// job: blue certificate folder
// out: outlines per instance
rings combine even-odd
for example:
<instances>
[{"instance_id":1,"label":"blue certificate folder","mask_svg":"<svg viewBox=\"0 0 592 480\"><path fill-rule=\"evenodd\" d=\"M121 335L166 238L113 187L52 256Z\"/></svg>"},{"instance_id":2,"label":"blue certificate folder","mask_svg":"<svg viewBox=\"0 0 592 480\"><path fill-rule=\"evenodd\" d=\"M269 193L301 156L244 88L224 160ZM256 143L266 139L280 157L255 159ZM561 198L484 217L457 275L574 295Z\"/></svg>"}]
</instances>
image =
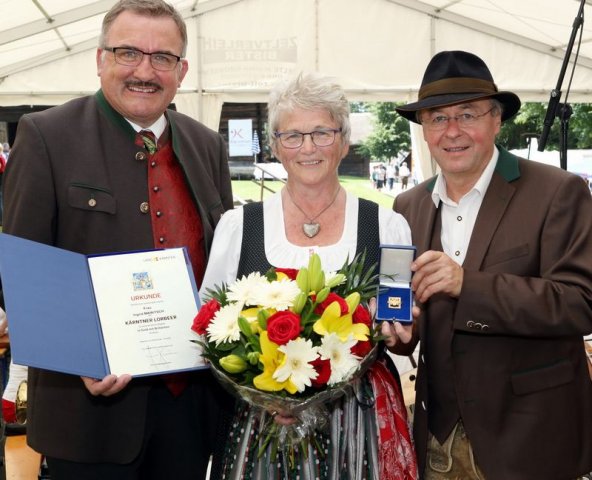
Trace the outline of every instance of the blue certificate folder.
<instances>
[{"instance_id":1,"label":"blue certificate folder","mask_svg":"<svg viewBox=\"0 0 592 480\"><path fill-rule=\"evenodd\" d=\"M133 372L111 372L88 259L93 257L57 248L6 234L0 234L0 271L9 326L12 357L15 363L45 369L95 378L101 378L111 373L130 373L135 376ZM186 251L184 251L187 269L197 308L199 304L196 284ZM154 372L190 370L204 367L200 365ZM190 335L191 319L186 325ZM136 376L153 374L144 372Z\"/></svg>"},{"instance_id":2,"label":"blue certificate folder","mask_svg":"<svg viewBox=\"0 0 592 480\"><path fill-rule=\"evenodd\" d=\"M376 319L382 321L396 321L407 324L412 322L413 293L411 289L411 279L412 275L411 264L415 258L416 250L415 246L380 245L379 280Z\"/></svg>"}]
</instances>

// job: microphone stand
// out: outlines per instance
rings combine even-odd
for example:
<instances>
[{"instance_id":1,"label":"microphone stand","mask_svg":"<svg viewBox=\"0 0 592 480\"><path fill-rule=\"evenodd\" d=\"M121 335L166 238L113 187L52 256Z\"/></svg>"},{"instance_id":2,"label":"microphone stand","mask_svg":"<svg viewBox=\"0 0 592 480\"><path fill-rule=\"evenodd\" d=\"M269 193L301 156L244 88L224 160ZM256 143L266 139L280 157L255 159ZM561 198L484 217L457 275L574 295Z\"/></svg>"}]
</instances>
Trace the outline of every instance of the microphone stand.
<instances>
[{"instance_id":1,"label":"microphone stand","mask_svg":"<svg viewBox=\"0 0 592 480\"><path fill-rule=\"evenodd\" d=\"M569 118L571 116L572 110L568 103L560 104L561 90L562 85L573 47L578 29L583 25L583 16L586 0L581 0L580 8L576 17L573 22L572 31L566 50L556 87L551 92L547 110L544 121L543 130L539 140L538 151L544 151L550 130L556 116L561 117L561 126L562 130L561 134L560 151L560 167L567 171L567 137Z\"/></svg>"},{"instance_id":2,"label":"microphone stand","mask_svg":"<svg viewBox=\"0 0 592 480\"><path fill-rule=\"evenodd\" d=\"M560 167L565 170L567 170L567 160L568 140L569 124L569 120L573 112L572 107L567 103L559 103L559 110L557 115L560 120Z\"/></svg>"}]
</instances>

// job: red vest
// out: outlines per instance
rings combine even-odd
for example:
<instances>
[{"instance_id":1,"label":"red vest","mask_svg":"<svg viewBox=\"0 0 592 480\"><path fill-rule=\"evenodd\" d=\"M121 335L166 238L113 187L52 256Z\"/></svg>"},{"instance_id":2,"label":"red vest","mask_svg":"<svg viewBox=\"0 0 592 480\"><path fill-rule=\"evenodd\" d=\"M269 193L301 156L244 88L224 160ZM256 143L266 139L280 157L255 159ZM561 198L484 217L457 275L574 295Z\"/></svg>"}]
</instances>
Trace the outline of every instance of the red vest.
<instances>
[{"instance_id":1,"label":"red vest","mask_svg":"<svg viewBox=\"0 0 592 480\"><path fill-rule=\"evenodd\" d=\"M184 173L174 154L168 130L159 138L158 149L154 154L149 154L147 159L149 198L148 206L151 215L154 244L155 248L166 248L187 246L197 284L201 284L205 270L205 252L202 223L193 197L187 185Z\"/></svg>"}]
</instances>

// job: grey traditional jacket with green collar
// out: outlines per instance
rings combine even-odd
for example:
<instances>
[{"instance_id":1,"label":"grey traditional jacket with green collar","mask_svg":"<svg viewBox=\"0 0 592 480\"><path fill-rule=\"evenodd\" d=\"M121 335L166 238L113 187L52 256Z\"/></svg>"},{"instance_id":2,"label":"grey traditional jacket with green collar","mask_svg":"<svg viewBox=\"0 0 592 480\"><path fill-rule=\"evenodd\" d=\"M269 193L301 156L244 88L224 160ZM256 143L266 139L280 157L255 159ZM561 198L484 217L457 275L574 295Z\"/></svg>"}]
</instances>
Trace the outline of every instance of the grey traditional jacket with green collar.
<instances>
[{"instance_id":1,"label":"grey traditional jacket with green collar","mask_svg":"<svg viewBox=\"0 0 592 480\"><path fill-rule=\"evenodd\" d=\"M499 147L500 153L495 170L479 211L463 266L464 276L460 298L454 299L442 294L434 295L422 308L422 315L418 318L413 342L407 350L421 340L417 382L414 433L421 472L425 468L429 415L444 417L451 412L460 416L473 446L476 460L488 480L539 479L573 479L592 469L592 383L588 375L582 337L592 331L592 200L587 186L581 178L559 169L519 158ZM436 180L432 178L397 197L394 208L408 220L419 255L440 246L439 210L430 197Z\"/></svg>"},{"instance_id":2,"label":"grey traditional jacket with green collar","mask_svg":"<svg viewBox=\"0 0 592 480\"><path fill-rule=\"evenodd\" d=\"M100 90L94 96L82 98L36 114L26 115L21 119L13 158L17 159L7 176L12 178L7 188L5 201L8 213L4 227L17 235L86 254L153 247L150 214L140 213L140 204L148 199L146 160L134 142L135 132L129 123L109 105ZM171 128L174 152L186 175L188 186L196 202L204 227L204 236L208 250L213 236L213 230L222 213L233 205L225 143L220 135L188 117L168 109L166 115ZM31 216L35 216L36 222L30 221Z\"/></svg>"},{"instance_id":3,"label":"grey traditional jacket with green collar","mask_svg":"<svg viewBox=\"0 0 592 480\"><path fill-rule=\"evenodd\" d=\"M146 249L154 248L150 214L139 208L148 198L146 151L134 143L135 133L130 124L110 106L100 90L95 95L74 100L60 106L21 117L11 157L12 162L4 177L4 232L84 254ZM143 439L147 397L152 379L136 379L120 394L107 398L91 398L78 377L30 368L28 407L28 442L32 447L46 455L78 462L101 462L128 463L137 456ZM167 110L166 114L171 130L174 153L182 168L202 221L206 248L209 249L215 226L223 212L233 205L225 143L221 136L192 119L175 111Z\"/></svg>"}]
</instances>

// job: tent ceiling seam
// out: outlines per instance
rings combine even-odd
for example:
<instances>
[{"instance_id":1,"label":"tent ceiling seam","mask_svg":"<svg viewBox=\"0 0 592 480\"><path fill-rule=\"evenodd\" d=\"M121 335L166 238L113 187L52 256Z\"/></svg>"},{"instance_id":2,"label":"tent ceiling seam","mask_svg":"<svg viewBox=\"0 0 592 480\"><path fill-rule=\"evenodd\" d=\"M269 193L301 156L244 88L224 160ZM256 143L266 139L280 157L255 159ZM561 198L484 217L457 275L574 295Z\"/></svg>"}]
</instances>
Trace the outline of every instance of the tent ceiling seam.
<instances>
[{"instance_id":1,"label":"tent ceiling seam","mask_svg":"<svg viewBox=\"0 0 592 480\"><path fill-rule=\"evenodd\" d=\"M543 53L556 58L563 59L564 52L556 49L556 47L504 30L492 26L464 16L443 10L417 0L385 0L385 1L432 16L437 19L447 21L475 31L488 34L492 36L528 49ZM592 59L584 57L580 57L579 64L588 68L592 68Z\"/></svg>"}]
</instances>

